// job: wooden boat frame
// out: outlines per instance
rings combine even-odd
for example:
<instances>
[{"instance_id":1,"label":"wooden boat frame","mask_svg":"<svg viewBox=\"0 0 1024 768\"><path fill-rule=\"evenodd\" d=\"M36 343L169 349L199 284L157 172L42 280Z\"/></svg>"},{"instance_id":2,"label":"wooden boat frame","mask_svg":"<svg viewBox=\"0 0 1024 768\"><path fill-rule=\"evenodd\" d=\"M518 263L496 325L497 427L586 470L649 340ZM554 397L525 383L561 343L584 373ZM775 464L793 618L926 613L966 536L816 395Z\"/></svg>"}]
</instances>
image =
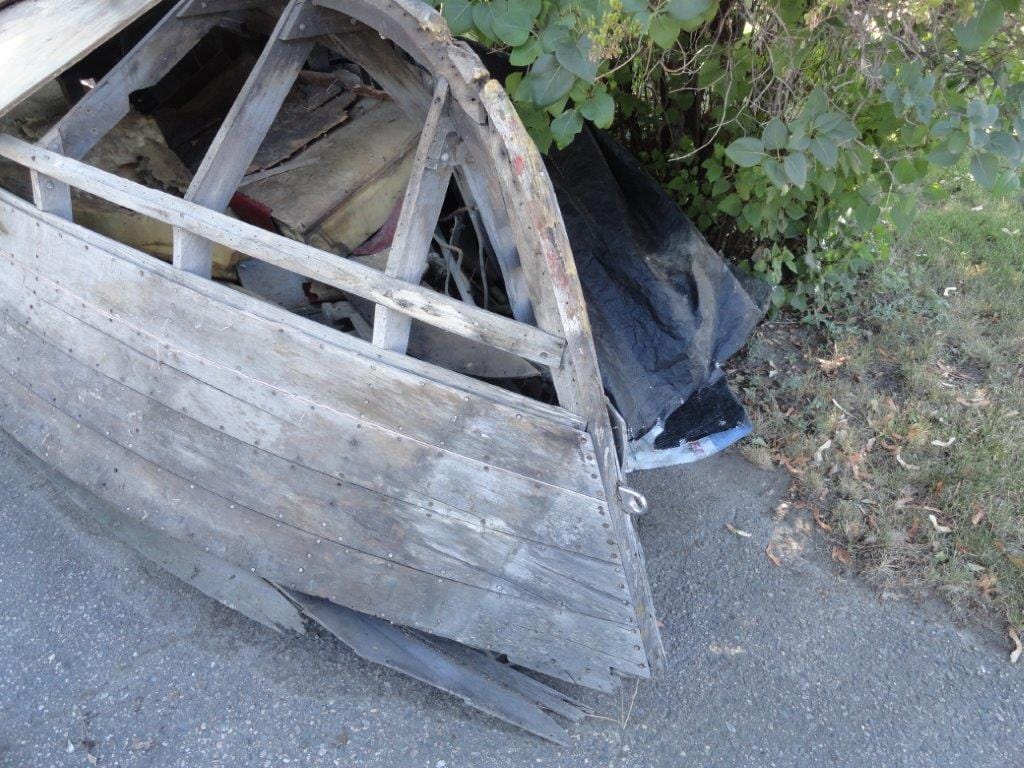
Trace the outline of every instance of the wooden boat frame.
<instances>
[{"instance_id":1,"label":"wooden boat frame","mask_svg":"<svg viewBox=\"0 0 1024 768\"><path fill-rule=\"evenodd\" d=\"M664 657L645 570L584 303L568 240L543 162L504 92L468 46L453 39L441 15L418 0L182 0L35 145L0 135L0 155L31 170L34 206L0 189L0 423L29 449L130 516L285 586L473 647L504 653L513 663L581 684L609 690L619 676L647 677ZM236 220L223 213L315 42L324 43L359 64L423 130L387 268L382 272ZM80 159L129 112L129 94L155 83L211 29L254 10L277 18L267 44L182 200L98 169ZM508 289L514 320L463 303L418 284L444 195L452 178L479 213ZM214 243L375 302L373 344L328 329L210 280ZM412 320L524 358L549 370L561 405L550 406L405 355ZM72 187L174 227L173 267L73 223Z\"/></svg>"}]
</instances>

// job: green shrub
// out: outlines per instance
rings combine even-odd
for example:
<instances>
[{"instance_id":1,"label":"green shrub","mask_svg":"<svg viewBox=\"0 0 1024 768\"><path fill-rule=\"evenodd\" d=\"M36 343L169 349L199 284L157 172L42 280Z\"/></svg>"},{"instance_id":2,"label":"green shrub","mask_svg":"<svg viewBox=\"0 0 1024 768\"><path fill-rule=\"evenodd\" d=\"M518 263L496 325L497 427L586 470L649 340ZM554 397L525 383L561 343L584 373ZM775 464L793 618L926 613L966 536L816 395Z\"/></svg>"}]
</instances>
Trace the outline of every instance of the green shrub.
<instances>
[{"instance_id":1,"label":"green shrub","mask_svg":"<svg viewBox=\"0 0 1024 768\"><path fill-rule=\"evenodd\" d=\"M797 0L445 0L439 3L454 32L509 51L512 63L523 68L504 83L539 147L566 146L588 120L613 130L666 186L718 249L779 286L773 299L812 316L837 293L851 290L857 272L870 265L885 239L876 236L890 225L903 229L912 221L921 196L939 194L928 182L930 171L965 160L979 184L996 195L1019 191L1024 132L1024 50L1020 0L864 0L815 3Z\"/></svg>"}]
</instances>

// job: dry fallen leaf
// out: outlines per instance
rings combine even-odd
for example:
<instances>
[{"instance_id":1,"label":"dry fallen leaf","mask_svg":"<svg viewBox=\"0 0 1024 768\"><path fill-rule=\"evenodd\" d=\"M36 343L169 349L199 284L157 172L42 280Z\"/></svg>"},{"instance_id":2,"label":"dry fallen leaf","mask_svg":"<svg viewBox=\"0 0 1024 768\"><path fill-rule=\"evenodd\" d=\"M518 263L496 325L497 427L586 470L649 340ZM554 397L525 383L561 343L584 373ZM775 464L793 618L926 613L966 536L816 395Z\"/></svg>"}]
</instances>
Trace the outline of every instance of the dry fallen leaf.
<instances>
[{"instance_id":1,"label":"dry fallen leaf","mask_svg":"<svg viewBox=\"0 0 1024 768\"><path fill-rule=\"evenodd\" d=\"M984 407L991 404L989 400L981 394L975 397L970 399L969 400L963 397L957 397L956 402L961 405L968 407Z\"/></svg>"},{"instance_id":2,"label":"dry fallen leaf","mask_svg":"<svg viewBox=\"0 0 1024 768\"><path fill-rule=\"evenodd\" d=\"M133 751L144 751L149 749L153 746L154 742L152 739L143 739L134 741L130 748Z\"/></svg>"},{"instance_id":3,"label":"dry fallen leaf","mask_svg":"<svg viewBox=\"0 0 1024 768\"><path fill-rule=\"evenodd\" d=\"M736 535L741 537L748 538L752 537L752 534L736 527L730 523L726 523L725 526L727 530Z\"/></svg>"},{"instance_id":4,"label":"dry fallen leaf","mask_svg":"<svg viewBox=\"0 0 1024 768\"><path fill-rule=\"evenodd\" d=\"M845 565L850 565L852 562L852 558L848 551L841 547L835 546L832 550L832 559Z\"/></svg>"},{"instance_id":5,"label":"dry fallen leaf","mask_svg":"<svg viewBox=\"0 0 1024 768\"><path fill-rule=\"evenodd\" d=\"M814 519L817 524L824 532L832 532L832 527L823 519L821 509L815 506L812 511Z\"/></svg>"},{"instance_id":6,"label":"dry fallen leaf","mask_svg":"<svg viewBox=\"0 0 1024 768\"><path fill-rule=\"evenodd\" d=\"M983 509L980 509L972 516L971 521L972 525L976 526L986 517L987 511Z\"/></svg>"},{"instance_id":7,"label":"dry fallen leaf","mask_svg":"<svg viewBox=\"0 0 1024 768\"><path fill-rule=\"evenodd\" d=\"M895 458L897 463L905 469L910 470L915 470L919 469L919 466L910 464L903 459L899 450L897 450L895 454Z\"/></svg>"},{"instance_id":8,"label":"dry fallen leaf","mask_svg":"<svg viewBox=\"0 0 1024 768\"><path fill-rule=\"evenodd\" d=\"M775 567L781 566L781 561L779 557L772 552L772 545L770 541L765 550L765 554Z\"/></svg>"},{"instance_id":9,"label":"dry fallen leaf","mask_svg":"<svg viewBox=\"0 0 1024 768\"><path fill-rule=\"evenodd\" d=\"M816 358L817 361L822 371L826 373L830 373L834 372L844 364L847 360L847 356L839 356L833 359Z\"/></svg>"},{"instance_id":10,"label":"dry fallen leaf","mask_svg":"<svg viewBox=\"0 0 1024 768\"><path fill-rule=\"evenodd\" d=\"M938 520L935 514L929 514L928 517L934 528L938 533L949 533L953 530L949 527L944 525L939 524Z\"/></svg>"},{"instance_id":11,"label":"dry fallen leaf","mask_svg":"<svg viewBox=\"0 0 1024 768\"><path fill-rule=\"evenodd\" d=\"M828 439L827 441L817 448L814 457L815 464L819 465L823 463L823 452L828 449L832 446L832 439Z\"/></svg>"},{"instance_id":12,"label":"dry fallen leaf","mask_svg":"<svg viewBox=\"0 0 1024 768\"><path fill-rule=\"evenodd\" d=\"M1014 650L1010 654L1010 664L1016 664L1024 652L1024 646L1016 629L1012 625L1008 627L1008 634L1015 646Z\"/></svg>"}]
</instances>

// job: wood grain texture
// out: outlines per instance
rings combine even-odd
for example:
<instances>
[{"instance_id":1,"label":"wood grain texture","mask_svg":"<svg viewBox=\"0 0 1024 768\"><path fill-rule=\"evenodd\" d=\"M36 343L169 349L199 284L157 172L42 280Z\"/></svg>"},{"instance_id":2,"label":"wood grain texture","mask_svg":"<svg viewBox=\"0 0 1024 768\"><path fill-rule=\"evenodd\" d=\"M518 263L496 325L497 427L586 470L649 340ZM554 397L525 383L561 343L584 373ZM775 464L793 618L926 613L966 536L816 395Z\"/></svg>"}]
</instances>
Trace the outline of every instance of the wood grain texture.
<instances>
[{"instance_id":1,"label":"wood grain texture","mask_svg":"<svg viewBox=\"0 0 1024 768\"><path fill-rule=\"evenodd\" d=\"M297 77L313 46L310 39L284 40L284 31L311 14L304 0L290 0L284 9L261 54L208 149L185 195L185 199L219 212L223 212L257 153ZM173 262L176 267L206 277L212 276L213 243L185 229L175 227Z\"/></svg>"},{"instance_id":2,"label":"wood grain texture","mask_svg":"<svg viewBox=\"0 0 1024 768\"><path fill-rule=\"evenodd\" d=\"M499 82L489 78L475 54L465 44L454 41L440 13L418 0L317 0L320 4L342 12L375 29L392 40L433 76L443 76L450 81L453 100L463 108L451 113L472 159L488 173L487 195L507 211L538 326L567 340L566 357L552 372L560 404L585 418L595 443L602 479L610 505L614 537L622 545L627 581L643 634L644 646L652 666L663 664L664 656L642 552L635 529L617 492L622 474L604 396L589 320L570 246L553 189L540 156ZM415 95L415 77L385 48L378 46L352 52L368 69L367 61L394 81L394 97L415 112L423 98Z\"/></svg>"},{"instance_id":3,"label":"wood grain texture","mask_svg":"<svg viewBox=\"0 0 1024 768\"><path fill-rule=\"evenodd\" d=\"M23 0L0 11L0 73L0 115L61 73L156 5L160 0L107 0L103 3L92 0Z\"/></svg>"},{"instance_id":4,"label":"wood grain texture","mask_svg":"<svg viewBox=\"0 0 1024 768\"><path fill-rule=\"evenodd\" d=\"M608 648L624 650L634 634L628 609L611 620L613 598L602 598L592 585L600 581L599 573L614 574L617 566L576 556L570 580L559 586L556 565L566 557L522 542L500 554L501 538L422 509L418 525L408 513L373 501L374 495L337 482L297 462L245 444L230 433L239 426L210 425L161 403L175 387L157 366L131 365L113 358L113 349L83 335L64 351L68 336L42 337L42 327L64 331L70 323L42 310L39 287L24 292L31 297L27 310L40 331L17 326L16 291L36 285L36 279L23 271L21 281L5 274L7 324L0 335L0 362L8 377L2 388L18 413L4 425L78 481L180 538L211 543L221 556L275 578L327 597L355 589L353 607L481 647L494 647L567 678L606 684L609 669L640 673L635 657L608 659ZM548 598L537 592L538 575L553 582ZM517 617L516 627L501 626L505 609ZM462 547L452 525L471 535ZM147 382L154 390L146 394L131 388ZM260 413L242 413L238 420L259 419ZM599 654L581 647L592 642L599 644ZM273 429L286 430L290 424L270 422ZM303 433L309 426L299 423L290 427ZM507 568L504 582L494 567ZM61 412L34 413L45 406Z\"/></svg>"},{"instance_id":5,"label":"wood grain texture","mask_svg":"<svg viewBox=\"0 0 1024 768\"><path fill-rule=\"evenodd\" d=\"M385 274L415 284L419 283L426 269L429 251L452 176L452 150L448 137L453 130L447 113L449 90L447 81L441 78L435 86L432 103L427 115L414 159L412 171L385 269ZM375 310L373 341L375 346L401 353L407 350L412 321L407 317L379 306Z\"/></svg>"},{"instance_id":6,"label":"wood grain texture","mask_svg":"<svg viewBox=\"0 0 1024 768\"><path fill-rule=\"evenodd\" d=\"M78 159L83 158L130 110L129 96L136 91L153 85L187 54L216 23L216 18L179 19L176 12L188 3L184 0L148 32L139 42L40 139L39 146ZM69 185L32 171L33 198L41 210L72 219L71 195Z\"/></svg>"},{"instance_id":7,"label":"wood grain texture","mask_svg":"<svg viewBox=\"0 0 1024 768\"><path fill-rule=\"evenodd\" d=\"M0 136L0 155L54 178L118 204L225 246L370 300L452 333L484 343L544 365L558 365L564 348L563 340L544 331L465 304L422 287L411 285L353 261L339 258L192 203L132 182L26 143L10 136Z\"/></svg>"}]
</instances>

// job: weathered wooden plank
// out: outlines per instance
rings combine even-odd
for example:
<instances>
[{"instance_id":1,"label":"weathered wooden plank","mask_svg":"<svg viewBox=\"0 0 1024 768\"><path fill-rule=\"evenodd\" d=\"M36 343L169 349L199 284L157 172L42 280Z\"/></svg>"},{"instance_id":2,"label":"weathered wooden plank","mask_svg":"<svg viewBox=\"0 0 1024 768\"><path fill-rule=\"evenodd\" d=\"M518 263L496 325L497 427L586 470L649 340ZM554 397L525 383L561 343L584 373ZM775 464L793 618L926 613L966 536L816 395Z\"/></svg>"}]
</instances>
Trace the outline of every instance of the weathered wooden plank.
<instances>
[{"instance_id":1,"label":"weathered wooden plank","mask_svg":"<svg viewBox=\"0 0 1024 768\"><path fill-rule=\"evenodd\" d=\"M220 212L224 211L260 147L313 46L310 39L288 40L283 38L285 30L309 15L309 6L302 0L290 0L238 96L229 111L199 167L185 196L187 200ZM212 275L213 243L187 230L176 227L174 231L174 266L207 278Z\"/></svg>"},{"instance_id":2,"label":"weathered wooden plank","mask_svg":"<svg viewBox=\"0 0 1024 768\"><path fill-rule=\"evenodd\" d=\"M217 16L236 11L252 9L279 3L279 0L185 0L174 9L173 13L182 18L202 16Z\"/></svg>"},{"instance_id":3,"label":"weathered wooden plank","mask_svg":"<svg viewBox=\"0 0 1024 768\"><path fill-rule=\"evenodd\" d=\"M608 532L603 506L549 485L540 485L521 476L425 445L404 435L352 418L343 418L321 403L314 406L282 389L252 389L251 381L230 370L223 380L207 383L204 369L181 364L182 355L130 330L118 335L105 317L74 312L77 303L57 285L11 269L6 260L0 257L0 298L11 316L62 349L73 349L85 364L172 409L186 414L252 447L258 447L301 467L308 467L342 483L378 493L416 508L421 514L455 520L471 534L498 536L509 549L516 546L514 539L541 546L541 555L556 563L557 554L543 555L544 546L615 564L619 550L607 544Z\"/></svg>"},{"instance_id":4,"label":"weathered wooden plank","mask_svg":"<svg viewBox=\"0 0 1024 768\"><path fill-rule=\"evenodd\" d=\"M129 97L133 92L155 84L183 58L216 23L216 18L179 19L175 12L189 1L184 0L147 33L139 43L124 57L90 90L38 142L41 147L78 159L84 157L130 110ZM42 210L71 219L71 194L68 185L31 171L35 204Z\"/></svg>"},{"instance_id":5,"label":"weathered wooden plank","mask_svg":"<svg viewBox=\"0 0 1024 768\"><path fill-rule=\"evenodd\" d=\"M275 587L251 572L210 554L201 548L164 535L152 527L123 514L108 503L94 497L82 506L86 513L109 528L115 537L145 557L204 594L256 622L278 632L285 630L306 634L302 618L295 608Z\"/></svg>"},{"instance_id":6,"label":"weathered wooden plank","mask_svg":"<svg viewBox=\"0 0 1024 768\"><path fill-rule=\"evenodd\" d=\"M636 614L651 665L663 665L665 656L654 612L653 600L639 537L617 491L622 477L602 384L586 305L554 191L540 155L499 82L490 79L480 90L480 98L489 118L487 140L497 143L492 156L502 159L492 166L510 204L510 219L517 234L518 249L529 279L539 326L559 330L568 342L563 367L552 371L561 404L587 417L610 507L610 520L615 539L620 543L629 591L636 601Z\"/></svg>"},{"instance_id":7,"label":"weathered wooden plank","mask_svg":"<svg viewBox=\"0 0 1024 768\"><path fill-rule=\"evenodd\" d=\"M75 359L80 349L62 351L10 318L0 321L0 365L25 388L69 413L81 424L151 462L240 505L277 518L282 524L314 532L346 549L525 602L627 625L632 613L619 588L615 565L507 536L496 535L432 511L320 473L307 466L240 441L222 429L176 411ZM298 433L303 427L284 425Z\"/></svg>"},{"instance_id":8,"label":"weathered wooden plank","mask_svg":"<svg viewBox=\"0 0 1024 768\"><path fill-rule=\"evenodd\" d=\"M493 172L512 225L538 325L567 340L567 355L552 373L560 404L586 418L597 449L603 482L613 508L611 514L615 538L622 543L627 558L625 564L631 594L635 595L638 620L644 630L644 643L652 664L660 664L664 657L639 540L617 492L621 474L599 374L590 326L570 247L552 187L541 158L500 84L488 78L473 52L453 40L439 12L418 0L318 0L321 4L343 12L375 28L394 41L431 73L449 78L456 102L472 101L474 107L483 107L487 120L479 120L477 115L453 110L453 117L469 150L488 161L487 168Z\"/></svg>"},{"instance_id":9,"label":"weathered wooden plank","mask_svg":"<svg viewBox=\"0 0 1024 768\"><path fill-rule=\"evenodd\" d=\"M425 637L323 600L289 590L288 595L312 618L337 637L362 658L392 668L462 699L465 703L550 741L568 746L567 736L562 728L531 701L457 655L448 653ZM480 654L467 648L466 654Z\"/></svg>"},{"instance_id":10,"label":"weathered wooden plank","mask_svg":"<svg viewBox=\"0 0 1024 768\"><path fill-rule=\"evenodd\" d=\"M101 3L90 0L23 0L0 11L0 72L5 73L0 80L0 115L81 59L104 42L158 4L159 0L111 0Z\"/></svg>"},{"instance_id":11,"label":"weathered wooden plank","mask_svg":"<svg viewBox=\"0 0 1024 768\"><path fill-rule=\"evenodd\" d=\"M476 55L465 56L454 42L441 14L425 3L402 0L316 0L314 4L337 11L370 27L382 36L393 41L415 59L435 77L443 77L449 81L455 103L471 119L481 124L487 120L479 102L476 84L490 77Z\"/></svg>"},{"instance_id":12,"label":"weathered wooden plank","mask_svg":"<svg viewBox=\"0 0 1024 768\"><path fill-rule=\"evenodd\" d=\"M504 208L495 205L493 201L501 199L499 190L491 189L492 181L478 161L469 156L468 161L456 169L456 178L466 205L477 211L484 233L476 233L485 237L500 267L513 316L522 323L537 324L511 226Z\"/></svg>"},{"instance_id":13,"label":"weathered wooden plank","mask_svg":"<svg viewBox=\"0 0 1024 768\"><path fill-rule=\"evenodd\" d=\"M467 204L477 206L494 253L499 262L515 319L534 325L534 315L527 286L499 186L486 172L489 163L472 131L460 135L469 156L467 162L456 169L456 176ZM360 64L389 94L410 119L418 123L424 121L430 107L432 93L424 81L424 72L399 55L389 43L381 39L377 33L358 23L349 34L328 36L323 40L328 46Z\"/></svg>"},{"instance_id":14,"label":"weathered wooden plank","mask_svg":"<svg viewBox=\"0 0 1024 768\"><path fill-rule=\"evenodd\" d=\"M559 365L564 346L560 338L544 331L465 304L422 287L411 285L353 261L342 259L191 203L109 174L82 163L33 146L10 136L0 136L0 155L112 202L278 266L324 282L455 334L476 340L544 365Z\"/></svg>"},{"instance_id":15,"label":"weathered wooden plank","mask_svg":"<svg viewBox=\"0 0 1024 768\"><path fill-rule=\"evenodd\" d=\"M426 640L443 650L461 663L471 665L482 673L497 680L539 706L574 722L580 722L592 713L591 709L570 696L548 686L505 663L500 662L492 657L443 638L427 636Z\"/></svg>"},{"instance_id":16,"label":"weathered wooden plank","mask_svg":"<svg viewBox=\"0 0 1024 768\"><path fill-rule=\"evenodd\" d=\"M316 533L280 523L276 518L236 504L152 463L89 428L56 406L37 397L4 372L0 376L0 427L72 480L112 502L137 519L146 520L174 538L203 543L214 554L302 592L334 600L343 597L349 607L483 649L498 648L516 663L584 684L607 684L610 670L647 676L634 651L640 633L615 624L563 612L537 609L533 604L493 592L472 588L341 547Z\"/></svg>"},{"instance_id":17,"label":"weathered wooden plank","mask_svg":"<svg viewBox=\"0 0 1024 768\"><path fill-rule=\"evenodd\" d=\"M419 283L426 268L429 250L452 175L452 159L450 141L451 125L447 114L449 89L447 81L442 78L436 84L430 110L427 115L413 164L413 168L385 270L387 275L415 284ZM379 306L375 310L373 333L373 345L400 353L406 353L412 321L407 317Z\"/></svg>"},{"instance_id":18,"label":"weathered wooden plank","mask_svg":"<svg viewBox=\"0 0 1024 768\"><path fill-rule=\"evenodd\" d=\"M583 430L586 424L577 416L557 406L549 405L517 394L505 389L405 356L378 349L274 306L178 270L159 267L156 273L168 285L185 289L201 299L213 301L229 310L237 310L275 333L283 333L285 339L301 338L306 343L318 345L327 359L345 360L348 367L355 365L369 383L377 383L370 365L381 364L401 380L419 388L421 379L436 384L459 399L479 397L534 423L562 429L557 433L581 442L580 450L586 453L591 449L590 437ZM26 242L40 255L61 253L61 248L72 248L71 253L81 254L90 250L105 254L141 271L141 276L151 274L154 263L152 258L141 252L62 219L39 211L7 191L0 188L0 249L24 249ZM65 251L65 258L74 258Z\"/></svg>"},{"instance_id":19,"label":"weathered wooden plank","mask_svg":"<svg viewBox=\"0 0 1024 768\"><path fill-rule=\"evenodd\" d=\"M98 327L132 347L217 388L234 393L265 409L274 408L284 394L296 399L304 411L316 404L328 410L333 420L359 421L393 443L399 435L440 452L468 458L476 472L505 470L535 479L536 494L549 494L563 486L576 493L594 497L601 492L594 457L584 433L511 406L515 403L486 397L486 391L468 392L440 385L421 376L392 367L387 359L365 358L340 345L356 343L335 331L321 334L319 326L195 277L184 278L180 272L144 255L117 257L78 239L81 228L67 223L62 231L35 225L46 218L29 208L24 213L0 206L0 247L9 250L34 239L34 255L21 268L35 271L20 295L31 300L35 295L57 304L78 321ZM316 365L299 363L315 357ZM295 411L281 411L286 419Z\"/></svg>"},{"instance_id":20,"label":"weathered wooden plank","mask_svg":"<svg viewBox=\"0 0 1024 768\"><path fill-rule=\"evenodd\" d=\"M304 619L295 606L278 589L250 571L223 560L198 547L172 538L124 513L105 500L65 477L54 473L52 466L34 454L26 452L25 457L47 473L49 482L76 505L82 514L108 529L117 539L206 595L256 622L276 631L288 630L305 635ZM522 675L525 681L533 679Z\"/></svg>"}]
</instances>

